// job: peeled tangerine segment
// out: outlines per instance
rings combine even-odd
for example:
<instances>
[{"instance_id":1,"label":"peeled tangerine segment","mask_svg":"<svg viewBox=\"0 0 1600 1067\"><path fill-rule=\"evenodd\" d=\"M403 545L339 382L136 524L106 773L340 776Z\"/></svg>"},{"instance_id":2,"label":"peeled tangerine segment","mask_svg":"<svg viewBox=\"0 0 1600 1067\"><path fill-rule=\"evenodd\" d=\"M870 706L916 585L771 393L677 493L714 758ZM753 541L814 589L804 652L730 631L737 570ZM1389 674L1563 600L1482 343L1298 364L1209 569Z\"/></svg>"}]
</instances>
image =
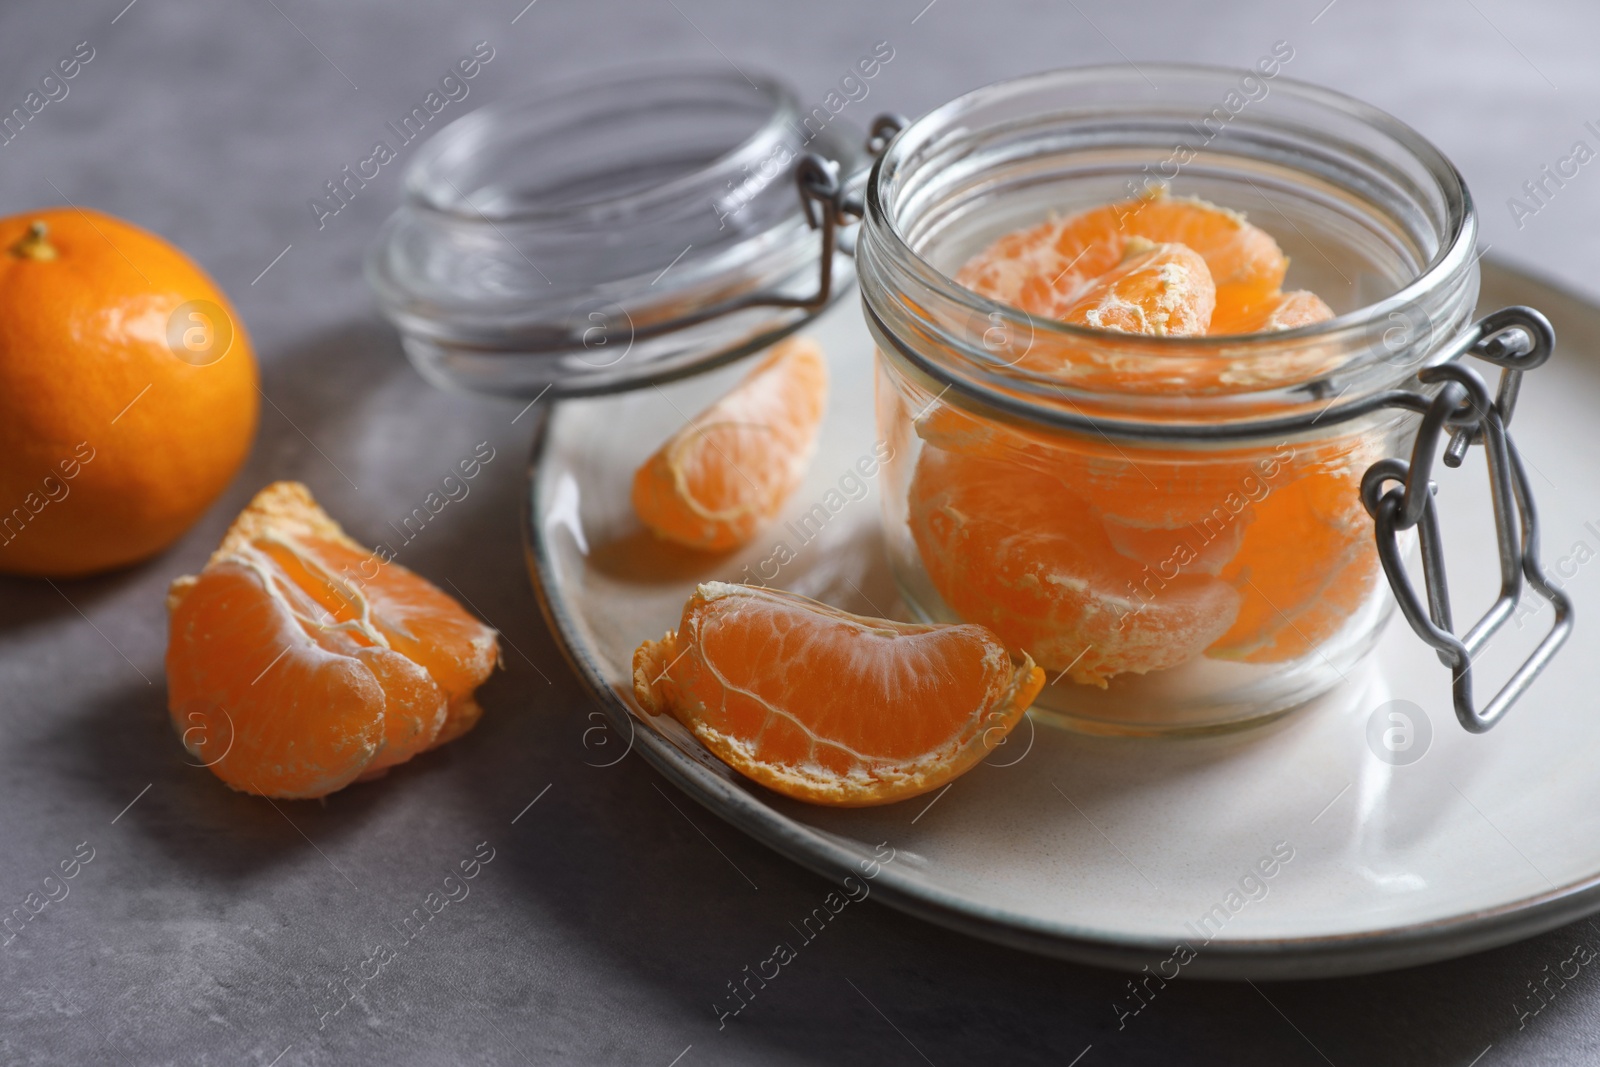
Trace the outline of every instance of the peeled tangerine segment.
<instances>
[{"instance_id":1,"label":"peeled tangerine segment","mask_svg":"<svg viewBox=\"0 0 1600 1067\"><path fill-rule=\"evenodd\" d=\"M822 349L805 337L781 341L734 389L693 418L658 449L635 473L631 499L641 521L661 538L701 550L720 551L744 544L777 515L785 500L802 482L814 450L824 411L828 377Z\"/></svg>"},{"instance_id":2,"label":"peeled tangerine segment","mask_svg":"<svg viewBox=\"0 0 1600 1067\"><path fill-rule=\"evenodd\" d=\"M1130 242L1127 256L1121 264L1097 280L1061 315L1064 322L1127 333L1160 336L1201 336L1208 330L1216 300L1215 286L1204 258L1184 245L1170 244L1137 246Z\"/></svg>"},{"instance_id":3,"label":"peeled tangerine segment","mask_svg":"<svg viewBox=\"0 0 1600 1067\"><path fill-rule=\"evenodd\" d=\"M495 668L498 656L496 633L427 581L351 541L299 483L279 482L265 488L236 519L200 575L176 579L168 594L170 625L166 662L171 719L191 754L230 786L241 791L282 798L322 797L360 778L371 777L466 732L482 714L473 693Z\"/></svg>"},{"instance_id":4,"label":"peeled tangerine segment","mask_svg":"<svg viewBox=\"0 0 1600 1067\"><path fill-rule=\"evenodd\" d=\"M1329 320L1335 313L1317 294L1304 290L1285 292L1273 292L1252 303L1231 308L1225 313L1220 308L1213 318L1210 332L1214 334L1248 334L1293 329Z\"/></svg>"},{"instance_id":5,"label":"peeled tangerine segment","mask_svg":"<svg viewBox=\"0 0 1600 1067\"><path fill-rule=\"evenodd\" d=\"M955 280L981 294L1042 317L1061 320L1091 284L1123 261L1129 241L1137 238L1156 244L1182 244L1202 257L1214 284L1218 312L1240 303L1254 303L1279 289L1289 264L1275 240L1238 213L1195 198L1170 196L1162 186L1150 195L1104 205L1000 237L962 266Z\"/></svg>"},{"instance_id":6,"label":"peeled tangerine segment","mask_svg":"<svg viewBox=\"0 0 1600 1067\"><path fill-rule=\"evenodd\" d=\"M1288 481L1309 464L1292 444L1225 450L1148 447L1091 436L1072 438L981 418L957 406L939 402L925 409L916 425L918 436L938 448L972 457L1006 461L1054 477L1113 525L1108 533L1141 558L1166 547L1164 531L1200 531L1209 553L1216 553L1210 542L1237 536L1224 531L1252 498Z\"/></svg>"},{"instance_id":7,"label":"peeled tangerine segment","mask_svg":"<svg viewBox=\"0 0 1600 1067\"><path fill-rule=\"evenodd\" d=\"M1257 663L1285 662L1306 654L1334 635L1363 603L1377 578L1380 564L1372 541L1371 525L1358 497L1359 479L1344 473L1314 472L1278 490L1255 507L1255 516L1239 551L1223 573L1224 579L1237 584L1243 599L1234 625L1206 652L1211 657Z\"/></svg>"},{"instance_id":8,"label":"peeled tangerine segment","mask_svg":"<svg viewBox=\"0 0 1600 1067\"><path fill-rule=\"evenodd\" d=\"M909 525L931 580L950 608L1031 652L1045 668L1099 686L1118 673L1170 669L1201 654L1264 664L1298 658L1332 636L1363 603L1378 571L1354 477L1356 447L1347 442L1218 449L1147 447L1090 436L1071 438L976 416L938 400L923 407L914 424L925 445L910 488ZM1163 188L1146 197L1109 204L1001 237L963 266L956 281L1031 314L1116 333L1158 337L1274 333L1328 320L1334 312L1313 292L1280 291L1288 263L1273 238L1236 213L1196 199L1170 197ZM1081 389L1140 395L1192 396L1258 390L1305 380L1339 362L1337 349L1320 344L1186 349L1125 338L1104 341L1040 328L1010 367Z\"/></svg>"},{"instance_id":9,"label":"peeled tangerine segment","mask_svg":"<svg viewBox=\"0 0 1600 1067\"><path fill-rule=\"evenodd\" d=\"M1025 654L1019 667L996 635L977 625L920 625L852 615L786 591L709 582L698 587L685 605L679 630L640 645L634 656L634 691L642 707L652 715L672 714L724 763L763 786L806 802L849 807L891 803L934 789L970 769L1007 735L1043 687L1043 674Z\"/></svg>"},{"instance_id":10,"label":"peeled tangerine segment","mask_svg":"<svg viewBox=\"0 0 1600 1067\"><path fill-rule=\"evenodd\" d=\"M1066 323L1118 333L1154 337L1202 336L1207 330L1215 303L1215 288L1204 260L1193 251L1179 244L1153 245L1138 239L1128 241L1124 262L1093 282L1061 316ZM1024 352L1011 363L1015 367L1077 384L1126 386L1137 380L1134 364L1121 354L1091 343L1042 335L1029 336ZM1170 369L1164 366L1158 373L1165 375Z\"/></svg>"},{"instance_id":11,"label":"peeled tangerine segment","mask_svg":"<svg viewBox=\"0 0 1600 1067\"><path fill-rule=\"evenodd\" d=\"M1184 577L1214 576L1237 592L1237 615L1211 634L1216 643L1201 646L1210 657L1258 663L1285 662L1306 654L1335 634L1367 598L1379 569L1369 522L1359 497L1359 474L1373 459L1347 438L1311 445L1291 443L1226 453L1139 448L1085 440L1075 444L976 418L943 403L927 411L917 430L927 442L973 463L989 463L996 494L1039 490L1052 478L1097 526L1108 547L1139 572L1128 579L1137 587L1180 571ZM1050 541L1058 523L1080 522L1071 535L1088 540L1077 512L1065 507L1057 513L1034 512L1009 545ZM1041 645L983 615L972 615L936 581L942 596L962 616L991 626L1006 639L1028 649L1048 671L1056 661ZM921 462L913 490L913 533L917 500L926 496ZM1144 611L1149 615L1170 597L1164 589ZM917 542L931 574L935 566L920 535Z\"/></svg>"},{"instance_id":12,"label":"peeled tangerine segment","mask_svg":"<svg viewBox=\"0 0 1600 1067\"><path fill-rule=\"evenodd\" d=\"M1051 674L1066 671L1075 682L1105 686L1108 678L1124 672L1142 673L1174 667L1200 654L1230 628L1240 609L1240 595L1229 582L1179 564L1166 574L1120 552L1091 506L1056 478L1022 465L923 447L909 490L909 526L930 580L948 606L965 619L989 627L1005 641L1028 652Z\"/></svg>"}]
</instances>

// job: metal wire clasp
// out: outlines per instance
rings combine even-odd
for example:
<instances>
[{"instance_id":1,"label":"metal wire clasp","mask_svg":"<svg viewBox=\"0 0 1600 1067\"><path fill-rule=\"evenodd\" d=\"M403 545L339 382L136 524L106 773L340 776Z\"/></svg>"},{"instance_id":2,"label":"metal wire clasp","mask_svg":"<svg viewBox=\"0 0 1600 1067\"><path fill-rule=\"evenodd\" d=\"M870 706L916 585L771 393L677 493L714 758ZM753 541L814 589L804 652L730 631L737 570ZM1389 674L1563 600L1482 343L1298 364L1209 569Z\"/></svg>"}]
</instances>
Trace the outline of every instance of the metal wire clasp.
<instances>
[{"instance_id":1,"label":"metal wire clasp","mask_svg":"<svg viewBox=\"0 0 1600 1067\"><path fill-rule=\"evenodd\" d=\"M847 194L839 175L839 164L816 153L809 152L800 156L795 166L795 178L806 217L811 228L820 230L822 242L818 291L809 297L770 296L753 301L770 306L795 307L815 312L826 305L832 297L834 253L839 244L841 227L865 214L860 198ZM882 154L893 137L909 123L899 114L885 113L874 119L865 147L868 154L874 158Z\"/></svg>"},{"instance_id":2,"label":"metal wire clasp","mask_svg":"<svg viewBox=\"0 0 1600 1067\"><path fill-rule=\"evenodd\" d=\"M1537 515L1525 470L1508 431L1523 373L1544 363L1554 351L1554 333L1546 317L1529 307L1509 307L1483 317L1448 346L1458 354L1447 362L1421 371L1418 377L1424 384L1444 383L1424 412L1410 461L1391 457L1375 463L1362 478L1361 499L1374 521L1378 554L1403 614L1416 632L1453 672L1453 699L1458 720L1471 733L1489 730L1527 689L1571 633L1573 617L1571 601L1548 581L1540 564ZM1499 548L1501 587L1496 602L1463 637L1455 636L1431 471L1441 435L1447 428L1451 436L1443 454L1446 466L1459 466L1471 445L1484 444ZM1555 622L1537 647L1481 711L1473 707L1472 660L1513 612L1523 594L1523 581L1555 608ZM1417 527L1428 603L1425 609L1404 566L1398 533ZM1503 369L1494 398L1480 374L1456 360L1467 353Z\"/></svg>"},{"instance_id":3,"label":"metal wire clasp","mask_svg":"<svg viewBox=\"0 0 1600 1067\"><path fill-rule=\"evenodd\" d=\"M733 313L756 307L790 308L813 312L821 311L833 298L835 252L840 248L843 229L852 221L862 217L864 209L859 198L848 194L839 173L840 163L812 151L798 156L793 172L808 225L822 234L818 286L814 294L793 297L777 291L762 291L677 316L668 325L655 329L642 325L632 329L632 337L641 338L720 318ZM908 120L898 114L882 114L875 119L865 146L867 153L875 158L883 152L894 135L908 124ZM845 252L853 252L853 247L845 246Z\"/></svg>"}]
</instances>

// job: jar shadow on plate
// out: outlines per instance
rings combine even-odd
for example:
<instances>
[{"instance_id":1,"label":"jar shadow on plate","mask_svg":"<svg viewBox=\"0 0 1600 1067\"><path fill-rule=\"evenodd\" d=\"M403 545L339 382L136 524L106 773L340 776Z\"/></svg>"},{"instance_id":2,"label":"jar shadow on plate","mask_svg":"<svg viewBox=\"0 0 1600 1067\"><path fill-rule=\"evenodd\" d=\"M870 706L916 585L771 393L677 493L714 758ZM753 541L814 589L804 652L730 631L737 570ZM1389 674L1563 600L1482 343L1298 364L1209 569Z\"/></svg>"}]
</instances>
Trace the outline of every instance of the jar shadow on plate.
<instances>
[{"instance_id":1,"label":"jar shadow on plate","mask_svg":"<svg viewBox=\"0 0 1600 1067\"><path fill-rule=\"evenodd\" d=\"M587 558L587 565L606 577L622 582L647 585L675 585L684 583L723 580L721 574L733 569L729 562L740 554L738 549L720 553L708 553L665 541L641 525L630 532L593 544Z\"/></svg>"}]
</instances>

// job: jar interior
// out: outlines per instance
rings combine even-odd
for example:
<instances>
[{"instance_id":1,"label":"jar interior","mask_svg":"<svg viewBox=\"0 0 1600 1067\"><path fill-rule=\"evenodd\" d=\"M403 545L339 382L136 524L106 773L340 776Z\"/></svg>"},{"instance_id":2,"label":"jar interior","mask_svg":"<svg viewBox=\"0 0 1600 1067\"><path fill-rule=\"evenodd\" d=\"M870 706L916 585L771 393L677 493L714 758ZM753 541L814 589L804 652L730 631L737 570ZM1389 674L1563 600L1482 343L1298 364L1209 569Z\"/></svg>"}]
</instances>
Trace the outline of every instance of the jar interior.
<instances>
[{"instance_id":1,"label":"jar interior","mask_svg":"<svg viewBox=\"0 0 1600 1067\"><path fill-rule=\"evenodd\" d=\"M1413 131L1363 104L1309 86L1212 69L1165 66L1143 74L1115 68L1055 72L980 89L919 120L889 148L870 190L861 257L864 300L880 351L879 431L893 446L883 511L891 561L908 606L923 618L981 623L1033 657L1051 680L1038 705L1084 730L1132 733L1227 729L1295 707L1342 680L1371 646L1391 607L1359 489L1363 473L1381 458L1406 453L1416 418L1382 405L1319 422L1334 401L1405 387L1471 313L1477 288L1470 252L1476 231L1470 201L1455 169ZM1117 332L1038 318L969 290L954 280L969 259L1001 237L1085 210L1162 193L1198 198L1240 214L1273 237L1291 260L1283 290L1310 289L1333 308L1332 320L1273 333L1168 337ZM1023 272L1065 258L1047 245L1038 259L1014 261Z\"/></svg>"},{"instance_id":2,"label":"jar interior","mask_svg":"<svg viewBox=\"0 0 1600 1067\"><path fill-rule=\"evenodd\" d=\"M1391 296L1415 279L1440 251L1439 233L1400 199L1376 200L1351 194L1352 174L1314 174L1291 164L1218 151L1204 151L1167 183L1173 195L1194 197L1241 214L1274 237L1290 261L1284 289L1307 289L1319 295L1339 314L1352 312ZM1163 161L1171 155L1171 143L1152 132L1152 143L1085 150L1080 147L1006 171L1003 177L974 173L966 183L939 191L938 205L919 217L907 236L914 248L938 270L953 277L968 260L1000 236L1050 218L1066 216L1153 189Z\"/></svg>"},{"instance_id":3,"label":"jar interior","mask_svg":"<svg viewBox=\"0 0 1600 1067\"><path fill-rule=\"evenodd\" d=\"M747 355L795 329L815 313L822 271L822 240L809 223L793 176L798 159L812 152L836 167L843 183L863 181L859 130L840 120L815 131L801 122L794 95L773 78L716 65L604 74L494 103L453 122L420 148L406 176L406 200L390 218L367 260L367 275L387 314L401 330L406 353L424 376L443 386L524 397L582 395L668 380ZM829 264L831 301L854 281L853 261L837 246Z\"/></svg>"},{"instance_id":4,"label":"jar interior","mask_svg":"<svg viewBox=\"0 0 1600 1067\"><path fill-rule=\"evenodd\" d=\"M923 621L977 622L1033 657L1048 679L1034 707L1081 731L1124 734L1229 729L1289 710L1345 679L1374 642L1391 607L1358 488L1362 472L1383 456L1401 452L1416 423L1411 413L1389 412L1335 428L1231 447L1183 447L1110 440L1093 434L1035 433L948 402L906 376L898 363L880 356L877 398L879 432L889 447L882 504L887 551L903 601Z\"/></svg>"},{"instance_id":5,"label":"jar interior","mask_svg":"<svg viewBox=\"0 0 1600 1067\"><path fill-rule=\"evenodd\" d=\"M1132 72L1110 68L1063 71L991 86L949 103L903 132L884 158L869 196L870 239L861 258L889 295L871 308L895 335L924 337L935 376L971 395L1009 392L1024 409L1070 408L1137 424L1167 418L1202 426L1261 417L1267 410L1396 387L1471 312L1475 287L1470 255L1477 231L1469 197L1454 167L1420 137L1387 115L1331 92L1279 79L1246 101L1236 91L1249 74L1210 68L1165 67L1157 91ZM1284 291L1306 288L1328 302L1336 316L1329 321L1272 333L1157 337L1121 334L1039 318L972 292L953 281L963 264L998 238L1047 220L1160 192L1199 198L1244 215L1276 240L1290 260ZM1076 366L1115 366L1117 373L1070 380L1033 374L1040 364L1077 352ZM1209 360L1212 381L1203 391L1186 385L1202 377Z\"/></svg>"},{"instance_id":6,"label":"jar interior","mask_svg":"<svg viewBox=\"0 0 1600 1067\"><path fill-rule=\"evenodd\" d=\"M784 168L762 163L798 153L791 97L774 83L750 84L734 75L680 72L613 81L485 107L429 143L408 178L408 192L422 205L485 231L481 241L513 275L549 274L526 282L580 291L650 268L659 271L690 247L697 261L794 217L795 197ZM537 267L540 255L560 257L559 270ZM505 249L506 234L515 234L517 249Z\"/></svg>"}]
</instances>

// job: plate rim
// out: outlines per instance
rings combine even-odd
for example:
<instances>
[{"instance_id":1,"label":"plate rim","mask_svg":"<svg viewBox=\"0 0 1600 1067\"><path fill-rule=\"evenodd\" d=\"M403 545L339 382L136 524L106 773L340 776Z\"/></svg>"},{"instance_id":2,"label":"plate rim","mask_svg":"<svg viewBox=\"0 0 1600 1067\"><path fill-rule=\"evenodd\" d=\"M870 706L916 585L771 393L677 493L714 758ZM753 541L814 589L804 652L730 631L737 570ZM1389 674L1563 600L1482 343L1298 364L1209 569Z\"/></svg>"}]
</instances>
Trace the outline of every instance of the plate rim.
<instances>
[{"instance_id":1,"label":"plate rim","mask_svg":"<svg viewBox=\"0 0 1600 1067\"><path fill-rule=\"evenodd\" d=\"M1600 869L1594 874L1531 896L1426 921L1348 933L1302 937L1241 938L1200 943L1183 973L1203 979L1314 979L1375 973L1437 962L1491 949L1542 933L1600 910ZM596 661L580 639L573 616L553 586L554 569L537 515L540 473L559 403L553 402L537 410L520 515L525 562L539 608L564 658L617 734L630 733L631 745L657 772L707 810L806 869L836 883L855 871L859 856L830 840L826 833L803 824L764 802L758 793L721 778L643 722L640 716L605 680ZM897 910L989 942L1079 963L1133 972L1169 956L1176 947L1169 939L1075 926L972 905L969 901L885 864L875 878L872 893ZM1600 304L1540 275L1486 256L1481 267L1511 283L1538 288L1600 316Z\"/></svg>"}]
</instances>

